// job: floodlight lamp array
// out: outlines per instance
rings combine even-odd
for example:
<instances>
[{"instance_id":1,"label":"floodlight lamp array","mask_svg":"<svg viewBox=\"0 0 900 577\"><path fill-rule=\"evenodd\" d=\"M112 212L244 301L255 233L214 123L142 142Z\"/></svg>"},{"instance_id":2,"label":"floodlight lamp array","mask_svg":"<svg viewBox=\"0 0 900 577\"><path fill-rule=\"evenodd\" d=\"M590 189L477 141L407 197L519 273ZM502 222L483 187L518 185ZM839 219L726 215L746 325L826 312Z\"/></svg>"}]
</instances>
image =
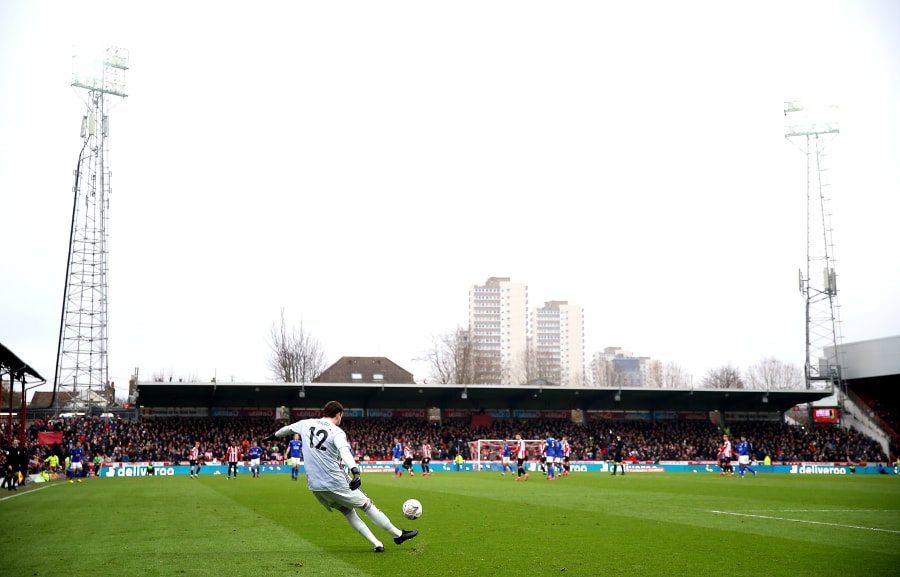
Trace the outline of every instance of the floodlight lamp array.
<instances>
[{"instance_id":1,"label":"floodlight lamp array","mask_svg":"<svg viewBox=\"0 0 900 577\"><path fill-rule=\"evenodd\" d=\"M787 126L785 134L786 138L801 136L828 134L839 134L838 122L822 122L816 123Z\"/></svg>"},{"instance_id":2,"label":"floodlight lamp array","mask_svg":"<svg viewBox=\"0 0 900 577\"><path fill-rule=\"evenodd\" d=\"M810 103L799 100L784 102L784 116L791 115L791 123L786 126L785 137L789 138L803 136L834 134L839 134L838 123L836 117L838 106L831 104L824 104Z\"/></svg>"},{"instance_id":3,"label":"floodlight lamp array","mask_svg":"<svg viewBox=\"0 0 900 577\"><path fill-rule=\"evenodd\" d=\"M129 58L128 50L123 48L108 46L101 51L90 50L83 52L76 52L73 56L72 78L71 85L94 92L99 92L121 97L127 97L125 81Z\"/></svg>"}]
</instances>

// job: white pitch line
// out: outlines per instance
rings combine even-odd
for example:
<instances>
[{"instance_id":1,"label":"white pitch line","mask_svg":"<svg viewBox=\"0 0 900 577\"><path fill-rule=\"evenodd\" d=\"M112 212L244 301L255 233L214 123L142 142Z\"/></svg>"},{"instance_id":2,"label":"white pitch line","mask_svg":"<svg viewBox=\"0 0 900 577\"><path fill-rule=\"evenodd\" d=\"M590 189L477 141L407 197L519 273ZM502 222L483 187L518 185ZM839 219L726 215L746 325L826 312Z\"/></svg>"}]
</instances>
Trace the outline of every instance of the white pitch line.
<instances>
[{"instance_id":1,"label":"white pitch line","mask_svg":"<svg viewBox=\"0 0 900 577\"><path fill-rule=\"evenodd\" d=\"M840 510L830 509L764 509L762 510L750 510L756 512L900 512L900 510L876 509L844 509Z\"/></svg>"},{"instance_id":2,"label":"white pitch line","mask_svg":"<svg viewBox=\"0 0 900 577\"><path fill-rule=\"evenodd\" d=\"M54 484L50 484L34 489L20 493L16 493L12 495L6 497L0 498L0 501L5 501L5 500L28 494L42 490L60 484L55 482Z\"/></svg>"},{"instance_id":3,"label":"white pitch line","mask_svg":"<svg viewBox=\"0 0 900 577\"><path fill-rule=\"evenodd\" d=\"M713 510L708 512L719 514L725 514L729 515L767 519L774 520L780 520L803 523L831 526L846 528L859 529L900 534L900 531L877 528L866 527L849 525L832 523L815 521L769 516L730 512Z\"/></svg>"}]
</instances>

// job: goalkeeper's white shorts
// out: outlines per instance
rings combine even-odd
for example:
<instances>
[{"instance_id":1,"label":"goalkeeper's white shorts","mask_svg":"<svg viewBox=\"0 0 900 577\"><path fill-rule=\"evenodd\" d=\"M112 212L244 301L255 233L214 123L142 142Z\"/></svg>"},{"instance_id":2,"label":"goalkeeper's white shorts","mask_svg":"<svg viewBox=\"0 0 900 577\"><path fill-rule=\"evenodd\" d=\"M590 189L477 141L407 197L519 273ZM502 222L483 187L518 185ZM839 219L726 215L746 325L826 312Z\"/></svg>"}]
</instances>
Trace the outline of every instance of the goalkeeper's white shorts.
<instances>
[{"instance_id":1,"label":"goalkeeper's white shorts","mask_svg":"<svg viewBox=\"0 0 900 577\"><path fill-rule=\"evenodd\" d=\"M366 505L369 499L360 489L352 490L348 489L336 489L332 491L312 491L317 499L327 510L331 511L333 507L361 508Z\"/></svg>"}]
</instances>

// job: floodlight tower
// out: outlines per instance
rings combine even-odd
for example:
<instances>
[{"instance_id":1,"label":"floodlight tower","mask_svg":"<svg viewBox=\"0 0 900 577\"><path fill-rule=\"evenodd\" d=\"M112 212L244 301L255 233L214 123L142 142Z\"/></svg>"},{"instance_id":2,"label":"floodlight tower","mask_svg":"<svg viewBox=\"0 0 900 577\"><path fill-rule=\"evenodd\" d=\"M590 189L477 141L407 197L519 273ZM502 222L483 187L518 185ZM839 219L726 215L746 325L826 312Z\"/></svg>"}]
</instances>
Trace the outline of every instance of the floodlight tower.
<instances>
[{"instance_id":1,"label":"floodlight tower","mask_svg":"<svg viewBox=\"0 0 900 577\"><path fill-rule=\"evenodd\" d=\"M824 166L826 146L839 134L838 124L834 119L837 106L811 107L799 101L785 102L784 111L787 122L785 137L799 148L806 158L807 184L807 259L805 275L801 268L799 275L799 289L806 302L806 345L805 378L807 389L839 388L842 382L841 351L838 345L841 341L831 217L826 205L829 200L825 193L829 183L824 181L824 173L828 171Z\"/></svg>"},{"instance_id":2,"label":"floodlight tower","mask_svg":"<svg viewBox=\"0 0 900 577\"><path fill-rule=\"evenodd\" d=\"M109 204L111 173L108 166L109 105L112 98L126 98L125 74L128 69L128 51L122 48L107 46L93 54L75 53L71 83L88 108L81 122L82 147L75 172L74 198L54 383L55 390L69 390L78 394L79 404L86 405L87 411L100 402L94 393L102 395L104 406L110 402L112 393L108 378L108 238Z\"/></svg>"}]
</instances>

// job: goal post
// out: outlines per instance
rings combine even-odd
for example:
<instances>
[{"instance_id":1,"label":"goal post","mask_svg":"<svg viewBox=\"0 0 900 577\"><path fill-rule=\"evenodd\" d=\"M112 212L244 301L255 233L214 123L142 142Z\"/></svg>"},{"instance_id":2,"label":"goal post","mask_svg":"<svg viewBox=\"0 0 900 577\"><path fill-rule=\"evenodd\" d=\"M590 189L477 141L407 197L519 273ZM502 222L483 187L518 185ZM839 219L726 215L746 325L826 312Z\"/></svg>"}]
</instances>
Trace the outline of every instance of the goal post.
<instances>
[{"instance_id":1,"label":"goal post","mask_svg":"<svg viewBox=\"0 0 900 577\"><path fill-rule=\"evenodd\" d=\"M514 452L516 440L514 439L505 440L499 439L479 439L477 440L468 442L470 457L476 471L486 470L490 470L489 464L492 462L500 463L504 443L510 443L510 448L511 462L515 460ZM526 452L526 460L538 458L541 453L545 441L536 439L524 440Z\"/></svg>"}]
</instances>

